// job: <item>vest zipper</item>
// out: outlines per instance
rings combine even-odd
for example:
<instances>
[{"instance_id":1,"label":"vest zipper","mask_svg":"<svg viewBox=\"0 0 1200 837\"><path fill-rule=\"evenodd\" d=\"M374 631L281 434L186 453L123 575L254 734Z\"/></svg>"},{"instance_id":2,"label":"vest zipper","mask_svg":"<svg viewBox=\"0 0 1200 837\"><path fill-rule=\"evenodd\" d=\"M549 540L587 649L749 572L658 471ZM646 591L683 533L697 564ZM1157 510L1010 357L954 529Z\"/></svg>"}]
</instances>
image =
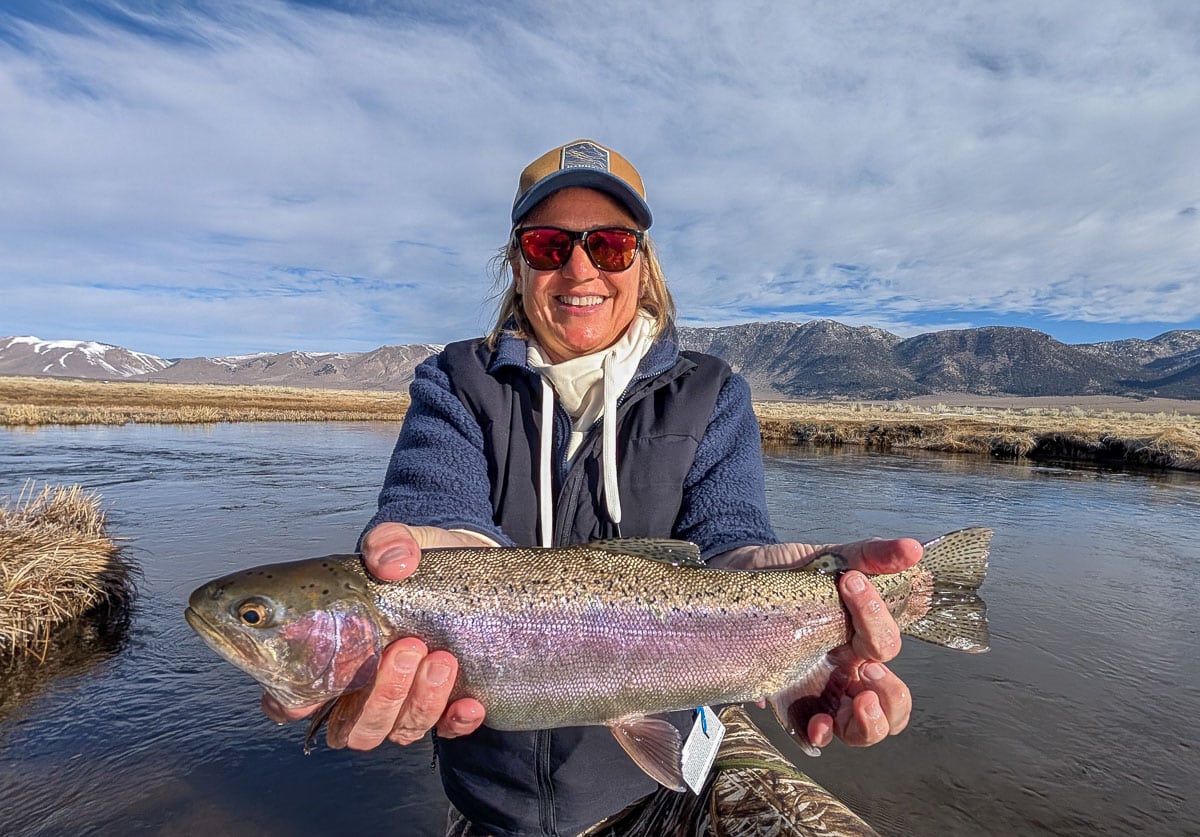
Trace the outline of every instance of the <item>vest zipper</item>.
<instances>
[{"instance_id":1,"label":"vest zipper","mask_svg":"<svg viewBox=\"0 0 1200 837\"><path fill-rule=\"evenodd\" d=\"M535 735L534 769L538 789L539 821L543 837L556 837L557 833L554 811L554 796L551 772L551 742L552 730L539 730Z\"/></svg>"}]
</instances>

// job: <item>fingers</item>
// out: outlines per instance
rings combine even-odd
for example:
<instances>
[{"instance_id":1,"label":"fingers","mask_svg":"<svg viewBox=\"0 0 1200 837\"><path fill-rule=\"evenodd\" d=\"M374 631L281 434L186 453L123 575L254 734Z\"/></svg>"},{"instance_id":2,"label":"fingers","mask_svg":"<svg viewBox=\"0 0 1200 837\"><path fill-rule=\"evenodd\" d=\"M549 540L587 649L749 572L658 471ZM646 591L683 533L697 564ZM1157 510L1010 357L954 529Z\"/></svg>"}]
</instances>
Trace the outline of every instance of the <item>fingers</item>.
<instances>
[{"instance_id":1,"label":"fingers","mask_svg":"<svg viewBox=\"0 0 1200 837\"><path fill-rule=\"evenodd\" d=\"M854 631L851 644L854 651L860 658L885 662L891 660L899 653L901 646L901 635L897 624L876 589L860 571L848 571L837 581L841 599L851 618Z\"/></svg>"},{"instance_id":2,"label":"fingers","mask_svg":"<svg viewBox=\"0 0 1200 837\"><path fill-rule=\"evenodd\" d=\"M907 727L911 711L911 696L905 684L881 663L871 661L863 664L859 671L864 689L856 695L839 710L836 720L836 732L843 742L851 746L865 747L878 743L888 736L897 734Z\"/></svg>"},{"instance_id":3,"label":"fingers","mask_svg":"<svg viewBox=\"0 0 1200 837\"><path fill-rule=\"evenodd\" d=\"M835 716L820 714L810 719L807 731L809 739L816 747L824 747L831 743L835 735L849 746L864 747L873 745L904 730L909 723L912 707L910 694L905 684L885 666L878 662L864 661L852 679L853 687L844 698Z\"/></svg>"},{"instance_id":4,"label":"fingers","mask_svg":"<svg viewBox=\"0 0 1200 837\"><path fill-rule=\"evenodd\" d=\"M439 736L446 738L452 738L472 733L482 725L485 713L484 708L478 701L472 698L463 698L456 701L449 706L436 727Z\"/></svg>"},{"instance_id":5,"label":"fingers","mask_svg":"<svg viewBox=\"0 0 1200 837\"><path fill-rule=\"evenodd\" d=\"M407 745L418 739L436 723L446 705L457 667L453 657L445 652L429 655L425 644L416 639L403 639L385 648L374 682L360 693L356 701L343 701L331 719L328 734L329 745L334 748L347 747L358 750L372 749L388 739Z\"/></svg>"},{"instance_id":6,"label":"fingers","mask_svg":"<svg viewBox=\"0 0 1200 837\"><path fill-rule=\"evenodd\" d=\"M332 748L372 749L386 740L402 745L408 745L423 738L430 729L437 726L440 734L449 737L471 733L483 722L484 708L474 699L461 699L446 707L457 676L458 664L453 655L443 651L428 652L424 644L416 639L397 640L384 651L374 684L339 702L330 720L327 741Z\"/></svg>"}]
</instances>

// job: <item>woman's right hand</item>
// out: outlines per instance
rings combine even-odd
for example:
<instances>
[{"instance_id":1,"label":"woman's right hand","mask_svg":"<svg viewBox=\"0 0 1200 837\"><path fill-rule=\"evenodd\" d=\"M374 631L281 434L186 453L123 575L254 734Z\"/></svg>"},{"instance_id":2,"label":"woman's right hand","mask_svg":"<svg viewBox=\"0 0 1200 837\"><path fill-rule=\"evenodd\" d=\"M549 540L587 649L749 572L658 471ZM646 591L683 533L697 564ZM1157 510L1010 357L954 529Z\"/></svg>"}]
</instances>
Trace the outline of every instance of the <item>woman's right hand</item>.
<instances>
[{"instance_id":1,"label":"woman's right hand","mask_svg":"<svg viewBox=\"0 0 1200 837\"><path fill-rule=\"evenodd\" d=\"M471 733L484 722L484 707L472 697L449 702L459 667L454 655L444 651L429 652L424 643L417 638L402 638L391 643L383 652L372 684L340 699L329 719L326 740L331 748L372 749L386 740L405 746L421 739L434 726L440 737L450 738ZM369 571L383 581L399 581L416 570L422 548L485 545L469 533L395 523L380 523L362 538L362 555ZM315 711L315 706L287 709L264 693L261 706L268 717L280 723L305 717Z\"/></svg>"}]
</instances>

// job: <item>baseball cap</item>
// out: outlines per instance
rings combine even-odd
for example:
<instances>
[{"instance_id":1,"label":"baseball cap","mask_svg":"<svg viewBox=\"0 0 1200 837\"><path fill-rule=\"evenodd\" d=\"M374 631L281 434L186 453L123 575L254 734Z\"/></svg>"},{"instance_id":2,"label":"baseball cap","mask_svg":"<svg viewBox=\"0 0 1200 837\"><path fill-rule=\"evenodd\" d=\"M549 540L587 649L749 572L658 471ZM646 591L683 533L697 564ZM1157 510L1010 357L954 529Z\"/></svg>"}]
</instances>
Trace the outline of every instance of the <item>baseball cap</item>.
<instances>
[{"instance_id":1,"label":"baseball cap","mask_svg":"<svg viewBox=\"0 0 1200 837\"><path fill-rule=\"evenodd\" d=\"M652 223L652 214L646 201L643 182L637 170L619 153L592 140L579 139L549 151L527 166L521 175L512 211L512 221L514 226L542 200L558 190L572 186L590 188L605 192L626 207L641 228L648 229Z\"/></svg>"}]
</instances>

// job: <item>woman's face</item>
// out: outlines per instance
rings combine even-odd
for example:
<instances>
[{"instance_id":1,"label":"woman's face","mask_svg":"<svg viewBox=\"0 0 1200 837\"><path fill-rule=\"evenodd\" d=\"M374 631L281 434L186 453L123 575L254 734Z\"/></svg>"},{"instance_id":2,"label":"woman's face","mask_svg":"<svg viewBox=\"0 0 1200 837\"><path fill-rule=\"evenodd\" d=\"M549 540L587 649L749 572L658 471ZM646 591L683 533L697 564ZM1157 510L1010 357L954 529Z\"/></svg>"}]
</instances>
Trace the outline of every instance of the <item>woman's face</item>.
<instances>
[{"instance_id":1,"label":"woman's face","mask_svg":"<svg viewBox=\"0 0 1200 837\"><path fill-rule=\"evenodd\" d=\"M568 260L557 270L536 270L528 266L518 252L512 266L523 309L545 358L556 363L602 350L613 344L623 335L637 313L643 257L639 252L628 269L617 272L602 271L593 264L580 243L576 243ZM519 224L518 228L546 225L579 232L608 227L638 228L633 219L619 203L604 193L592 189L572 187L557 191L538 204Z\"/></svg>"}]
</instances>

